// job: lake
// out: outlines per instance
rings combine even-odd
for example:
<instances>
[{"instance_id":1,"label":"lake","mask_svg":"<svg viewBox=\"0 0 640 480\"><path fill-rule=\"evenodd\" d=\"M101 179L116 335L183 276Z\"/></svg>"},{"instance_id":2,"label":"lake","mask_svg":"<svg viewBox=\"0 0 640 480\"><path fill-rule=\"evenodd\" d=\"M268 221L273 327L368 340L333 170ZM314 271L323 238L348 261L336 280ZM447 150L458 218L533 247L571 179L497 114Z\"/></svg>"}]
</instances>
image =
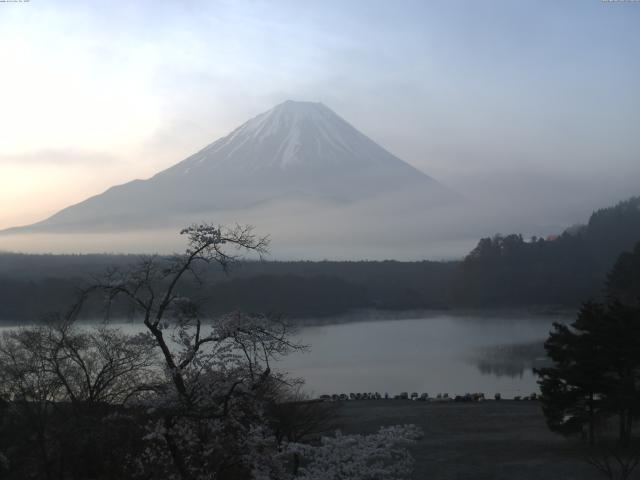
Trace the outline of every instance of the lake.
<instances>
[{"instance_id":1,"label":"lake","mask_svg":"<svg viewBox=\"0 0 640 480\"><path fill-rule=\"evenodd\" d=\"M276 368L287 371L291 376L305 379L304 391L313 396L337 393L378 392L393 395L402 392L427 392L431 397L438 393L461 394L469 392L482 392L492 397L497 391L505 398L521 395L528 395L539 390L531 368L543 365L545 360L542 345L554 321L565 322L571 318L557 316L449 314L427 312L398 314L391 318L374 311L353 317L324 319L322 325L300 327L296 335L298 341L309 346L308 351L293 354L279 361ZM113 325L132 333L143 330L142 324L114 323Z\"/></svg>"},{"instance_id":2,"label":"lake","mask_svg":"<svg viewBox=\"0 0 640 480\"><path fill-rule=\"evenodd\" d=\"M554 321L568 321L568 318L545 316L492 316L433 314L402 318L323 325L303 328L299 333L300 340L311 347L307 353L297 353L280 361L280 366L292 374L306 380L305 390L311 395L358 392L376 392L394 394L402 392L425 392L432 396L438 393L461 394L468 392L483 392L489 395L499 392L506 398L538 392L538 387L531 367L543 365L545 359L542 345Z\"/></svg>"}]
</instances>

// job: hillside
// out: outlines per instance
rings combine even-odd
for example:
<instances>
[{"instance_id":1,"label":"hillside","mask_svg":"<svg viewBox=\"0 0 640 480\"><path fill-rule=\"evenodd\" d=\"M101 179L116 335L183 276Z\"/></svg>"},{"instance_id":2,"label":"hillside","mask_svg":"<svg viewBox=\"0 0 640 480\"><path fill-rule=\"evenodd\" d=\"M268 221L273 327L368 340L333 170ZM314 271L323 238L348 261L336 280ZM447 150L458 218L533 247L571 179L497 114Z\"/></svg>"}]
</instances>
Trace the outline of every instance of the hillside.
<instances>
[{"instance_id":1,"label":"hillside","mask_svg":"<svg viewBox=\"0 0 640 480\"><path fill-rule=\"evenodd\" d=\"M585 300L603 296L607 276L620 254L631 250L640 240L640 196L593 213L586 225L570 228L557 237L525 239L517 234L483 238L463 261L435 262L360 261L356 262L308 261L286 262L241 262L226 276L215 267L202 270L201 277L213 283L213 287L204 290L194 281L185 287L202 300L208 312L217 314L236 309L272 313L301 318L329 316L361 309L403 310L412 309L575 307ZM29 255L0 253L0 321L27 322L39 319L49 312L66 309L73 300L77 287L91 281L91 276L113 266L123 268L139 259L134 255ZM620 276L637 278L635 257L622 256L618 266ZM89 305L85 315L93 319L103 314L98 305Z\"/></svg>"},{"instance_id":2,"label":"hillside","mask_svg":"<svg viewBox=\"0 0 640 480\"><path fill-rule=\"evenodd\" d=\"M517 306L534 304L577 305L582 301L602 295L606 276L621 253L632 250L635 244L640 241L640 197L635 197L611 207L598 210L591 215L587 224L571 227L557 237L523 239L521 235L514 234L505 236L498 235L481 239L476 248L464 259L454 281L453 290L453 300L456 305L475 306Z\"/></svg>"}]
</instances>

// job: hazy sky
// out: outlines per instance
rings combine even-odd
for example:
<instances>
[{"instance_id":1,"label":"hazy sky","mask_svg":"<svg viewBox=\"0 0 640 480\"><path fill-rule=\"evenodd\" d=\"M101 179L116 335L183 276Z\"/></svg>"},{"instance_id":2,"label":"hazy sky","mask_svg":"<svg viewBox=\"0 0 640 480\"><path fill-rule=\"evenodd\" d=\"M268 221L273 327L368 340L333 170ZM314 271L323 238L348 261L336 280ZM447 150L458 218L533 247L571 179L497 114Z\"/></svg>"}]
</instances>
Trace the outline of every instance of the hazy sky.
<instances>
[{"instance_id":1,"label":"hazy sky","mask_svg":"<svg viewBox=\"0 0 640 480\"><path fill-rule=\"evenodd\" d=\"M513 195L530 202L561 201L578 212L640 190L640 3L604 2L597 0L529 1L271 1L267 2L32 0L28 3L0 3L0 228L33 222L114 184L152 175L223 135L245 120L288 98L323 102L393 153L464 194L491 197L498 203Z\"/></svg>"}]
</instances>

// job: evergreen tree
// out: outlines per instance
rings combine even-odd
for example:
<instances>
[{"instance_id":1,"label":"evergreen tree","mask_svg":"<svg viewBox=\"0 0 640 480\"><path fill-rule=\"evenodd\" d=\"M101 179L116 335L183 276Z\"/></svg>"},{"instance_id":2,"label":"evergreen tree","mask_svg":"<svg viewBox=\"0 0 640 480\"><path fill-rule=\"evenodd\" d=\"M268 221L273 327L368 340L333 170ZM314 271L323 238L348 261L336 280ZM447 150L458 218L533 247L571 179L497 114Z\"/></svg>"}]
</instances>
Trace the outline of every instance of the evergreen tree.
<instances>
[{"instance_id":1,"label":"evergreen tree","mask_svg":"<svg viewBox=\"0 0 640 480\"><path fill-rule=\"evenodd\" d=\"M618 258L607 278L607 294L609 298L614 298L625 304L633 304L640 299L640 242L638 242L633 251L621 254Z\"/></svg>"},{"instance_id":2,"label":"evergreen tree","mask_svg":"<svg viewBox=\"0 0 640 480\"><path fill-rule=\"evenodd\" d=\"M584 432L585 428L588 432L589 442L594 443L596 420L609 414L603 408L601 395L605 375L604 368L598 354L599 350L596 332L605 317L603 306L596 303L585 303L579 312L576 320L571 326L555 323L554 328L545 344L545 349L555 366L537 370L542 397L543 410L551 430L564 435L571 435Z\"/></svg>"},{"instance_id":3,"label":"evergreen tree","mask_svg":"<svg viewBox=\"0 0 640 480\"><path fill-rule=\"evenodd\" d=\"M556 324L545 344L545 348L553 363L552 367L537 370L542 394L541 398L546 419L551 430L566 435L588 431L590 442L594 441L596 424L600 421L616 415L618 422L618 440L624 446L631 441L633 421L639 415L640 392L640 305L631 306L612 300L609 304L587 303L583 305L574 323L569 326Z\"/></svg>"}]
</instances>

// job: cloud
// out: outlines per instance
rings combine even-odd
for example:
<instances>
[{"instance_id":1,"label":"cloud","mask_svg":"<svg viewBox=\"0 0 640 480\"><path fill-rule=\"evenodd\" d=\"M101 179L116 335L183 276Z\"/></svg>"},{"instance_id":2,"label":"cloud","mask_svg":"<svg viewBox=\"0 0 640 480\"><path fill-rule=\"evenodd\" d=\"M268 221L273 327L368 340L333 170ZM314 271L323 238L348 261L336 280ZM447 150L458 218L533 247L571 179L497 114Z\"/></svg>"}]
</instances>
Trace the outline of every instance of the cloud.
<instances>
[{"instance_id":1,"label":"cloud","mask_svg":"<svg viewBox=\"0 0 640 480\"><path fill-rule=\"evenodd\" d=\"M19 165L23 166L36 165L72 166L86 165L94 167L98 164L102 165L107 164L115 164L120 163L120 160L111 154L104 152L98 152L84 151L72 149L45 149L15 154L4 154L0 155L0 166L5 165Z\"/></svg>"}]
</instances>

